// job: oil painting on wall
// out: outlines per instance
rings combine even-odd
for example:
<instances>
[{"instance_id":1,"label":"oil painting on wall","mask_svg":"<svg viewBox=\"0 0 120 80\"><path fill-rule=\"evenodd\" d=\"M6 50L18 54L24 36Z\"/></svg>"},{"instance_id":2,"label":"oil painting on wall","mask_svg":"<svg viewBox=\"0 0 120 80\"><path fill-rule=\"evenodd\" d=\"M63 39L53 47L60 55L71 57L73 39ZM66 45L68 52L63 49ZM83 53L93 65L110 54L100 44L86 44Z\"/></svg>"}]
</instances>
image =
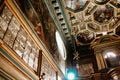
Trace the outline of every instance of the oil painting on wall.
<instances>
[{"instance_id":1,"label":"oil painting on wall","mask_svg":"<svg viewBox=\"0 0 120 80\"><path fill-rule=\"evenodd\" d=\"M17 2L20 8L24 14L28 19L34 26L34 28L40 38L50 52L55 59L58 59L55 61L59 61L59 56L56 43L55 36L56 26L50 14L44 1L45 0L35 0L37 1L31 0L16 0L16 4Z\"/></svg>"}]
</instances>

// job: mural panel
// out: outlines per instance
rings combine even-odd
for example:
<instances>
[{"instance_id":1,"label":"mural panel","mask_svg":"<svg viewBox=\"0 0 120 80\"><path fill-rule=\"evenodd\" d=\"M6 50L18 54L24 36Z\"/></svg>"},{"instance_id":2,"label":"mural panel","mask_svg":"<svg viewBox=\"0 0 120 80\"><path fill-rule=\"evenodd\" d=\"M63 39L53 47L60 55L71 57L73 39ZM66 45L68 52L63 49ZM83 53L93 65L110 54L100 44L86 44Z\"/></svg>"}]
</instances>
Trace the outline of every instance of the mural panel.
<instances>
[{"instance_id":1,"label":"mural panel","mask_svg":"<svg viewBox=\"0 0 120 80\"><path fill-rule=\"evenodd\" d=\"M64 60L61 58L60 58L61 56L58 51L58 50L55 37L55 32L57 31L56 26L52 18L46 5L44 1L45 0L35 0L37 1L31 0L16 0L17 4L18 2L19 7L22 11L23 13L33 25L33 27L35 30L37 34L42 41L45 45L46 47L52 55L55 60L56 61L58 65L62 65L65 66ZM30 45L26 45L26 48L25 48L28 52L26 52L26 55L22 56L26 59L24 60L28 62L30 66L31 66L35 65L33 64L34 62L32 60L34 56L35 55L29 55L31 59L28 58L28 56L29 48L31 48ZM62 72L64 73L65 70L63 69L64 67L59 66ZM32 52L32 49L31 50Z\"/></svg>"},{"instance_id":2,"label":"mural panel","mask_svg":"<svg viewBox=\"0 0 120 80\"><path fill-rule=\"evenodd\" d=\"M98 8L96 10L94 14L94 20L98 21L100 23L104 23L109 21L114 15L114 8L109 5L103 5Z\"/></svg>"},{"instance_id":3,"label":"mural panel","mask_svg":"<svg viewBox=\"0 0 120 80\"><path fill-rule=\"evenodd\" d=\"M94 38L94 33L87 30L81 33L78 33L77 36L77 40L82 43L86 43L86 44L91 42Z\"/></svg>"},{"instance_id":4,"label":"mural panel","mask_svg":"<svg viewBox=\"0 0 120 80\"><path fill-rule=\"evenodd\" d=\"M34 70L37 72L38 63L39 49L35 45L31 39L27 34L15 17L6 5L5 5L0 15L0 39L4 41L9 47L15 51L19 58L20 58L26 63Z\"/></svg>"},{"instance_id":5,"label":"mural panel","mask_svg":"<svg viewBox=\"0 0 120 80\"><path fill-rule=\"evenodd\" d=\"M23 13L25 14L30 22L32 22L32 23L34 26L34 28L38 35L41 39L52 54L55 58L55 55L57 55L57 52L58 52L56 48L57 48L56 43L55 36L56 26L50 14L44 1L45 0L35 0L37 1L30 0L32 1L28 0L16 0L16 1L18 4ZM54 54L55 52L56 54Z\"/></svg>"}]
</instances>

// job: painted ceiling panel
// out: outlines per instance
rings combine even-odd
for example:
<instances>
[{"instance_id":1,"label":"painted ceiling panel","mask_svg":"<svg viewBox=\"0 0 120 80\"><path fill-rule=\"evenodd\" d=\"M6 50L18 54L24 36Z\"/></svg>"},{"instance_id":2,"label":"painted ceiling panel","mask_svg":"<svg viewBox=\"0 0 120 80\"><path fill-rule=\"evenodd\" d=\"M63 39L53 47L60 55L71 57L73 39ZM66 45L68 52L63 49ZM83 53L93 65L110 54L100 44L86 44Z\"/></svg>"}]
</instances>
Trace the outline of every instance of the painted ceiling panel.
<instances>
[{"instance_id":1,"label":"painted ceiling panel","mask_svg":"<svg viewBox=\"0 0 120 80\"><path fill-rule=\"evenodd\" d=\"M120 1L118 0L89 0L63 0L64 5L65 9L65 13L69 13L71 15L66 15L69 17L67 17L70 23L69 22L70 26L70 27L72 31L72 33L74 33L73 37L74 36L76 40L76 43L81 45L83 44L79 44L83 42L79 41L78 40L78 36L79 34L88 30L89 32L94 34L94 38L96 38L100 37L96 35L101 34L101 35L108 34L115 34L115 28L118 27L119 23L120 9L119 10ZM84 42L85 46L87 42L86 43ZM91 43L90 41L89 43ZM112 33L109 33L110 32Z\"/></svg>"}]
</instances>

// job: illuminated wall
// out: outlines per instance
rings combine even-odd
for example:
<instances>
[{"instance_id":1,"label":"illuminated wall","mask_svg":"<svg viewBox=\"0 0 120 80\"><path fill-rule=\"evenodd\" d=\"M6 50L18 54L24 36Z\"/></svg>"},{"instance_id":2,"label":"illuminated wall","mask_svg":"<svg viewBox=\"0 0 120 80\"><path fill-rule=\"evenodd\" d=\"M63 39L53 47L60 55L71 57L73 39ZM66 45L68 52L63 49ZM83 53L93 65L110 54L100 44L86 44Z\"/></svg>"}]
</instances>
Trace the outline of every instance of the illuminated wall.
<instances>
[{"instance_id":1,"label":"illuminated wall","mask_svg":"<svg viewBox=\"0 0 120 80\"><path fill-rule=\"evenodd\" d=\"M16 52L18 56L22 59L32 68L36 71L37 71L38 63L39 49L37 47L30 38L25 31L21 26L20 24L15 17L6 6L3 8L3 12L1 13L0 20L0 39L1 39L11 48Z\"/></svg>"}]
</instances>

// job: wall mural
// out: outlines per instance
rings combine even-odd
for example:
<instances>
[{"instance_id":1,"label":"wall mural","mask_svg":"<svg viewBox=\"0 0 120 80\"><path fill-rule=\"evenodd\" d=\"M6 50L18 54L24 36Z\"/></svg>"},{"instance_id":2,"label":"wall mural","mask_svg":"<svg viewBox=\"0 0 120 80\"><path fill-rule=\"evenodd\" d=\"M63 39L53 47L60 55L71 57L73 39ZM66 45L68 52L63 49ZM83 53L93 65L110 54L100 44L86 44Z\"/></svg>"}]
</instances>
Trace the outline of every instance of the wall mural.
<instances>
[{"instance_id":1,"label":"wall mural","mask_svg":"<svg viewBox=\"0 0 120 80\"><path fill-rule=\"evenodd\" d=\"M15 0L18 5L23 12L25 14L29 21L31 21L34 26L34 29L38 35L43 41L44 39L43 40L44 37L43 32L43 28L42 28L40 20L38 15L34 9L31 3L31 0L30 1L28 0L23 0L25 1L21 0Z\"/></svg>"},{"instance_id":2,"label":"wall mural","mask_svg":"<svg viewBox=\"0 0 120 80\"><path fill-rule=\"evenodd\" d=\"M18 4L20 8L27 17L29 21L31 21L34 26L34 28L38 35L46 46L48 50L49 50L56 61L59 62L59 56L56 43L55 36L56 26L50 14L44 1L45 0L35 0L37 1L29 0L16 0L16 1Z\"/></svg>"},{"instance_id":3,"label":"wall mural","mask_svg":"<svg viewBox=\"0 0 120 80\"><path fill-rule=\"evenodd\" d=\"M0 15L0 39L4 41L9 47L15 51L18 56L19 57L26 63L34 70L37 72L38 62L39 53L39 49L37 47L31 39L27 34L15 17L6 5L4 5L4 7Z\"/></svg>"}]
</instances>

